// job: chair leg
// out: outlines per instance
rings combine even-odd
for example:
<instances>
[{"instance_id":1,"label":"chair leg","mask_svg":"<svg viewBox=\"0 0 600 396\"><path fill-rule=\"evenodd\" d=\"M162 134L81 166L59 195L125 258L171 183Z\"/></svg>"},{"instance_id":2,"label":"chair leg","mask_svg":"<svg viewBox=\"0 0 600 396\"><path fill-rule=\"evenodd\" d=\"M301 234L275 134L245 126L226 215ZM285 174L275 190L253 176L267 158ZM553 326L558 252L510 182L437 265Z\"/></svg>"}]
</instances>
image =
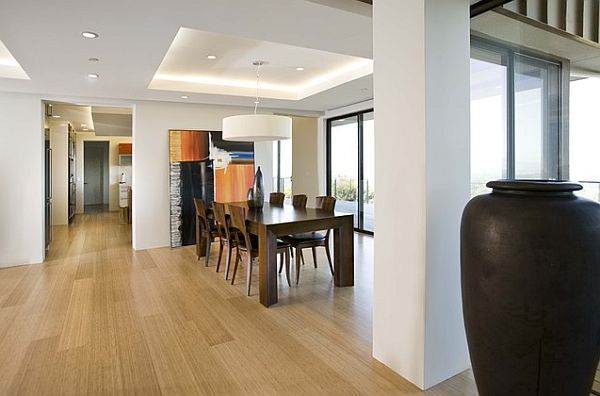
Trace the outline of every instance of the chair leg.
<instances>
[{"instance_id":1,"label":"chair leg","mask_svg":"<svg viewBox=\"0 0 600 396\"><path fill-rule=\"evenodd\" d=\"M300 268L301 260L301 255L297 250L296 259L296 277L295 281L297 286L299 283Z\"/></svg>"},{"instance_id":2,"label":"chair leg","mask_svg":"<svg viewBox=\"0 0 600 396\"><path fill-rule=\"evenodd\" d=\"M228 242L227 244L226 259L225 276L225 280L228 280L229 273L231 264L232 250L233 249L231 244Z\"/></svg>"},{"instance_id":3,"label":"chair leg","mask_svg":"<svg viewBox=\"0 0 600 396\"><path fill-rule=\"evenodd\" d=\"M302 265L305 265L304 256L303 258L303 253L302 249L297 249L297 255L300 256L302 263Z\"/></svg>"},{"instance_id":4,"label":"chair leg","mask_svg":"<svg viewBox=\"0 0 600 396\"><path fill-rule=\"evenodd\" d=\"M332 275L334 275L334 271L332 262L331 255L328 242L324 245L325 249L329 265L331 272Z\"/></svg>"},{"instance_id":5,"label":"chair leg","mask_svg":"<svg viewBox=\"0 0 600 396\"><path fill-rule=\"evenodd\" d=\"M252 271L252 263L253 261L252 256L250 252L248 252L247 257L248 255L247 272L247 295L250 296L251 285Z\"/></svg>"},{"instance_id":6,"label":"chair leg","mask_svg":"<svg viewBox=\"0 0 600 396\"><path fill-rule=\"evenodd\" d=\"M279 256L280 264L279 268L278 273L281 274L284 264L284 253L281 253L277 256Z\"/></svg>"},{"instance_id":7,"label":"chair leg","mask_svg":"<svg viewBox=\"0 0 600 396\"><path fill-rule=\"evenodd\" d=\"M317 268L317 262L316 251L316 247L312 247L312 253L314 265L314 268Z\"/></svg>"},{"instance_id":8,"label":"chair leg","mask_svg":"<svg viewBox=\"0 0 600 396\"><path fill-rule=\"evenodd\" d=\"M209 263L210 255L211 243L212 241L209 233L206 239L206 254L205 267L208 267Z\"/></svg>"},{"instance_id":9,"label":"chair leg","mask_svg":"<svg viewBox=\"0 0 600 396\"><path fill-rule=\"evenodd\" d=\"M291 287L290 274L290 249L286 249L285 252L285 259L286 275L288 286Z\"/></svg>"},{"instance_id":10,"label":"chair leg","mask_svg":"<svg viewBox=\"0 0 600 396\"><path fill-rule=\"evenodd\" d=\"M236 257L232 279L231 284L233 285L234 283L237 270L239 261L240 261L240 253L238 248L236 248Z\"/></svg>"},{"instance_id":11,"label":"chair leg","mask_svg":"<svg viewBox=\"0 0 600 396\"><path fill-rule=\"evenodd\" d=\"M219 272L223 251L224 246L223 245L224 242L223 241L220 237L219 239L219 252L217 265L216 270L216 272Z\"/></svg>"}]
</instances>

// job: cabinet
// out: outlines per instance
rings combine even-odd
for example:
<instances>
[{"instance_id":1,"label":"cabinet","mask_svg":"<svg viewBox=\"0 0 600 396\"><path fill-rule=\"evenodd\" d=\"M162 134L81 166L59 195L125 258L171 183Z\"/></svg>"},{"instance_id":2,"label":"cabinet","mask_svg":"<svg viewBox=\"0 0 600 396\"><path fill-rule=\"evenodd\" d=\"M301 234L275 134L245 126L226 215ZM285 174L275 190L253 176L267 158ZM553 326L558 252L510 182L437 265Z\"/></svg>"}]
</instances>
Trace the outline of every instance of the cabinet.
<instances>
[{"instance_id":1,"label":"cabinet","mask_svg":"<svg viewBox=\"0 0 600 396\"><path fill-rule=\"evenodd\" d=\"M124 166L131 166L132 164L132 144L130 143L120 143L118 147L119 159L119 165Z\"/></svg>"}]
</instances>

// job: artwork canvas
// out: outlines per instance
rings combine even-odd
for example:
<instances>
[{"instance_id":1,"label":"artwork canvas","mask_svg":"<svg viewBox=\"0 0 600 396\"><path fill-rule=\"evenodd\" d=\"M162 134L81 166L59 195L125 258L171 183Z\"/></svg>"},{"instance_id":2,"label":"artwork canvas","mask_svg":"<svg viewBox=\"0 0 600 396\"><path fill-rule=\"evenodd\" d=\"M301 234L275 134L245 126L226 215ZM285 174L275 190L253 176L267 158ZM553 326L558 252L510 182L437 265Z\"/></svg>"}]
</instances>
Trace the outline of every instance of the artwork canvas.
<instances>
[{"instance_id":1,"label":"artwork canvas","mask_svg":"<svg viewBox=\"0 0 600 396\"><path fill-rule=\"evenodd\" d=\"M254 147L252 142L231 142L222 140L222 133L217 131L169 130L170 198L171 215L170 219L171 233L171 247L185 246L196 243L195 226L196 217L193 198L202 198L210 208L213 201L226 202L245 201L248 189L252 186L254 174Z\"/></svg>"}]
</instances>

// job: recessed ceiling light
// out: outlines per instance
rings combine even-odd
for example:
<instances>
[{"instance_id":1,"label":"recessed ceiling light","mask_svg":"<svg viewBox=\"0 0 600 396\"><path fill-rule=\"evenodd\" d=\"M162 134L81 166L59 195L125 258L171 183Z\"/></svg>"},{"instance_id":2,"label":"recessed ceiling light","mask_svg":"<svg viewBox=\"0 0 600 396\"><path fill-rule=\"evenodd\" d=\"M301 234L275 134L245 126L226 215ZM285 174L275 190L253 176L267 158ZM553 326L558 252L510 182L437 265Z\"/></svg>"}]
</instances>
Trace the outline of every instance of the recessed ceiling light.
<instances>
[{"instance_id":1,"label":"recessed ceiling light","mask_svg":"<svg viewBox=\"0 0 600 396\"><path fill-rule=\"evenodd\" d=\"M99 35L97 33L89 31L85 31L81 33L84 38L90 39L94 39L99 37Z\"/></svg>"},{"instance_id":2,"label":"recessed ceiling light","mask_svg":"<svg viewBox=\"0 0 600 396\"><path fill-rule=\"evenodd\" d=\"M61 116L59 115L52 115L52 118L61 118Z\"/></svg>"},{"instance_id":3,"label":"recessed ceiling light","mask_svg":"<svg viewBox=\"0 0 600 396\"><path fill-rule=\"evenodd\" d=\"M208 54L207 59L212 60L214 60L218 58L214 55L209 55Z\"/></svg>"},{"instance_id":4,"label":"recessed ceiling light","mask_svg":"<svg viewBox=\"0 0 600 396\"><path fill-rule=\"evenodd\" d=\"M296 67L296 70L299 71L304 71L304 67Z\"/></svg>"},{"instance_id":5,"label":"recessed ceiling light","mask_svg":"<svg viewBox=\"0 0 600 396\"><path fill-rule=\"evenodd\" d=\"M190 97L186 95L182 95L181 98L183 99L187 99Z\"/></svg>"},{"instance_id":6,"label":"recessed ceiling light","mask_svg":"<svg viewBox=\"0 0 600 396\"><path fill-rule=\"evenodd\" d=\"M99 58L92 57L88 59L88 61L93 62L99 62Z\"/></svg>"},{"instance_id":7,"label":"recessed ceiling light","mask_svg":"<svg viewBox=\"0 0 600 396\"><path fill-rule=\"evenodd\" d=\"M95 79L99 78L99 75L94 73L90 73L92 74L88 74L89 79L90 78L94 78Z\"/></svg>"}]
</instances>

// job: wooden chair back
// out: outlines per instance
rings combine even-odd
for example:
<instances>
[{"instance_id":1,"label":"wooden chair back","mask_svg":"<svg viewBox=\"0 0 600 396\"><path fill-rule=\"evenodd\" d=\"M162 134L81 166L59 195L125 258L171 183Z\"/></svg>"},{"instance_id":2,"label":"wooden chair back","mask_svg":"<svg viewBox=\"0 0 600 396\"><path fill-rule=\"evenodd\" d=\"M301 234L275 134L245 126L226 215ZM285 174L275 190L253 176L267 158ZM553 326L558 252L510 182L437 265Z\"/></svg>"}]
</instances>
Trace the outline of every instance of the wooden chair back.
<instances>
[{"instance_id":1,"label":"wooden chair back","mask_svg":"<svg viewBox=\"0 0 600 396\"><path fill-rule=\"evenodd\" d=\"M278 206L284 206L285 194L281 192L271 192L270 195L269 200L270 204Z\"/></svg>"},{"instance_id":2,"label":"wooden chair back","mask_svg":"<svg viewBox=\"0 0 600 396\"><path fill-rule=\"evenodd\" d=\"M335 210L336 198L331 196L319 196L317 197L316 198L316 208L322 210L330 212L332 212Z\"/></svg>"},{"instance_id":3,"label":"wooden chair back","mask_svg":"<svg viewBox=\"0 0 600 396\"><path fill-rule=\"evenodd\" d=\"M246 226L246 221L245 208L239 206L229 205L230 223L230 227L235 229L239 231L242 235L245 242L245 246L250 253L252 250L252 246L249 233ZM238 246L241 246L238 235L238 233L234 233Z\"/></svg>"},{"instance_id":4,"label":"wooden chair back","mask_svg":"<svg viewBox=\"0 0 600 396\"><path fill-rule=\"evenodd\" d=\"M194 198L194 203L196 211L197 217L197 221L200 221L200 224L204 231L209 232L210 230L208 218L206 210L206 205L204 201L200 198Z\"/></svg>"},{"instance_id":5,"label":"wooden chair back","mask_svg":"<svg viewBox=\"0 0 600 396\"><path fill-rule=\"evenodd\" d=\"M307 200L307 195L303 194L296 194L298 195L293 195L292 200L292 206L297 209L302 209L306 208Z\"/></svg>"},{"instance_id":6,"label":"wooden chair back","mask_svg":"<svg viewBox=\"0 0 600 396\"><path fill-rule=\"evenodd\" d=\"M213 202L213 212L216 225L219 232L220 236L225 238L228 242L230 237L229 233L229 229L227 225L227 222L225 210L225 204L217 202Z\"/></svg>"}]
</instances>

